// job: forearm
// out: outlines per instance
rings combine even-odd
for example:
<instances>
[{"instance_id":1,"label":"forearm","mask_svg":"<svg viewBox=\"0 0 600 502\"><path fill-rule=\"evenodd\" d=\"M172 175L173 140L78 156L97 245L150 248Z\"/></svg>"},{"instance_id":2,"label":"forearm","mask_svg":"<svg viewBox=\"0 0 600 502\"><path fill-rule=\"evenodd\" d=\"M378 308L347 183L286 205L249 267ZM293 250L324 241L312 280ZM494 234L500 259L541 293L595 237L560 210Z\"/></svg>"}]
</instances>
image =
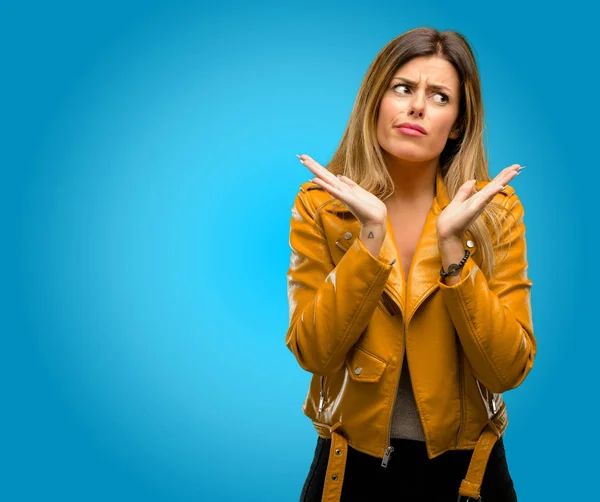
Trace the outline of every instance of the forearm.
<instances>
[{"instance_id":1,"label":"forearm","mask_svg":"<svg viewBox=\"0 0 600 502\"><path fill-rule=\"evenodd\" d=\"M293 313L286 337L286 344L295 356L302 368L314 374L327 375L338 371L344 364L347 354L358 340L369 322L380 298L393 266L371 255L360 239L356 239L337 265L318 286L315 292L298 289L297 284L314 281L315 275L308 268L300 272L293 264L288 275L290 304Z\"/></svg>"},{"instance_id":2,"label":"forearm","mask_svg":"<svg viewBox=\"0 0 600 502\"><path fill-rule=\"evenodd\" d=\"M359 237L369 252L375 257L379 257L380 251L386 235L386 227L385 222L381 223L368 223L361 226Z\"/></svg>"},{"instance_id":3,"label":"forearm","mask_svg":"<svg viewBox=\"0 0 600 502\"><path fill-rule=\"evenodd\" d=\"M314 209L309 206L303 194L299 194L296 199L291 220L290 244L292 251L287 277L290 324L286 336L286 344L296 358L302 368L314 374L325 375L335 372L342 367L349 351L359 338L373 315L393 266L379 257L381 243L385 236L380 225L365 225L361 231L361 236L356 238L335 266L332 260L323 231L314 221Z\"/></svg>"},{"instance_id":4,"label":"forearm","mask_svg":"<svg viewBox=\"0 0 600 502\"><path fill-rule=\"evenodd\" d=\"M502 301L496 293L490 289L487 279L474 261L469 257L455 285L448 286L440 280L440 285L445 302L463 348L476 377L489 389L495 392L503 392L519 386L532 368L536 349L536 342L534 338L529 295L531 283L525 276L520 282L512 281L510 287L510 301Z\"/></svg>"},{"instance_id":5,"label":"forearm","mask_svg":"<svg viewBox=\"0 0 600 502\"><path fill-rule=\"evenodd\" d=\"M466 182L452 202L441 212L436 225L441 262L445 271L454 263L460 263L465 256L461 232L466 231L473 216L472 207L480 213L493 197L508 211L502 220L497 220L490 228L491 245L490 270L486 274L479 268L480 260L475 261L473 254L466 258L458 275L438 278L441 293L463 349L477 379L493 392L502 392L517 387L526 377L533 365L536 352L536 341L534 336L530 297L532 283L527 274L528 264L527 259L523 205L511 186L506 185L519 172L514 167L520 167L515 163L476 193L486 191L485 197L476 194L470 197L471 204L464 203L469 195ZM494 181L500 184L500 191L502 195L498 195L498 184L492 185ZM482 258L483 247L476 258Z\"/></svg>"},{"instance_id":6,"label":"forearm","mask_svg":"<svg viewBox=\"0 0 600 502\"><path fill-rule=\"evenodd\" d=\"M500 392L513 388L520 384L531 368L535 351L529 296L531 282L527 277L525 271L518 268L523 265L507 263L509 270L514 270L511 276L510 288L505 286L504 302L492 291L486 277L470 256L457 276L440 277L440 286L449 312L461 343L478 379L493 391ZM464 256L465 251L462 242L459 238L438 239L438 245L444 270L452 263L458 263ZM513 251L524 245L524 241L513 243Z\"/></svg>"}]
</instances>

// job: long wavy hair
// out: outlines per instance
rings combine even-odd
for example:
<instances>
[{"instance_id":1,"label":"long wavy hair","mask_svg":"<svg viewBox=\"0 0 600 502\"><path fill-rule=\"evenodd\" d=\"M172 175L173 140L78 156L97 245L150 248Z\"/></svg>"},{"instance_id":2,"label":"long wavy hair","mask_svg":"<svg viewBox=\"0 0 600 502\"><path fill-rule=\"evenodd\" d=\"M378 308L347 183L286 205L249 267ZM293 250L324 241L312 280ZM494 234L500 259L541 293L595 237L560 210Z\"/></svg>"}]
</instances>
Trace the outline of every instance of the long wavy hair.
<instances>
[{"instance_id":1,"label":"long wavy hair","mask_svg":"<svg viewBox=\"0 0 600 502\"><path fill-rule=\"evenodd\" d=\"M451 63L459 75L461 93L457 123L460 135L455 139L449 139L439 159L442 176L449 198L453 199L461 185L471 179L490 181L487 155L484 145L484 115L479 73L471 47L464 36L454 31L440 32L432 28L420 27L408 31L392 40L383 48L370 65L360 87L347 125L340 142L327 167L330 172L347 176L366 190L384 200L394 194L394 183L387 169L377 137L376 129L381 100L397 70L412 58L424 56L439 56ZM502 221L507 212L503 206L491 201L468 229L481 250L481 270L488 278L492 277L495 263L492 235L501 236ZM478 190L474 186L473 193Z\"/></svg>"}]
</instances>

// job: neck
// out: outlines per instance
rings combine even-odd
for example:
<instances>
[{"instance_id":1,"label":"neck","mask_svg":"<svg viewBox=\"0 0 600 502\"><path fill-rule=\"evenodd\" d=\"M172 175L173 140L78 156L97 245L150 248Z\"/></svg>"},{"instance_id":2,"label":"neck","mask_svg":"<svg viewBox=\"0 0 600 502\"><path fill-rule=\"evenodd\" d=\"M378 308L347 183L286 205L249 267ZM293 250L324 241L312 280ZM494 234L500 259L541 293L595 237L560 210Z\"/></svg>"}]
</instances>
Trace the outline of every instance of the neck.
<instances>
[{"instance_id":1,"label":"neck","mask_svg":"<svg viewBox=\"0 0 600 502\"><path fill-rule=\"evenodd\" d=\"M439 164L439 158L421 162L416 162L408 161L384 154L388 171L394 182L395 188L395 192L390 198L390 202L395 205L399 205L430 204L435 196L435 189L436 175Z\"/></svg>"}]
</instances>

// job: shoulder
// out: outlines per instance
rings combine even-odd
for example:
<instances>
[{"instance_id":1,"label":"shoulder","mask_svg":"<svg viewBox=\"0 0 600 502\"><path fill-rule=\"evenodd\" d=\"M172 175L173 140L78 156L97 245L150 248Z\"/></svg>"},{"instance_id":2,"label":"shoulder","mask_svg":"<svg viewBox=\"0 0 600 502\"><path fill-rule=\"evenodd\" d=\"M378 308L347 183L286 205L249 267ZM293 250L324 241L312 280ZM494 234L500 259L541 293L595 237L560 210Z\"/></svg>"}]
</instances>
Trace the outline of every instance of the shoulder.
<instances>
[{"instance_id":1,"label":"shoulder","mask_svg":"<svg viewBox=\"0 0 600 502\"><path fill-rule=\"evenodd\" d=\"M311 212L313 216L326 204L335 200L335 198L320 186L312 181L308 181L300 185L295 200L295 204L302 203Z\"/></svg>"}]
</instances>

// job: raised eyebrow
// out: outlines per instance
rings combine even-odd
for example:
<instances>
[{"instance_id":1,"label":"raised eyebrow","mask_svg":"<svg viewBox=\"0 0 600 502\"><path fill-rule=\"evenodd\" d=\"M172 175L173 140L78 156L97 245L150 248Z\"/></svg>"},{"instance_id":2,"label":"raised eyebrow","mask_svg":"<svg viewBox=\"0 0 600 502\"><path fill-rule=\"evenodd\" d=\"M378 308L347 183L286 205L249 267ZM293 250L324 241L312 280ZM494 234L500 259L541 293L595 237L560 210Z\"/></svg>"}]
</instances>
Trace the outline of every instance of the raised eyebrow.
<instances>
[{"instance_id":1,"label":"raised eyebrow","mask_svg":"<svg viewBox=\"0 0 600 502\"><path fill-rule=\"evenodd\" d=\"M449 93L452 93L451 89L445 86L437 84L430 84L427 86L431 89L438 90L444 90ZM416 86L418 82L415 82L406 78L402 77L395 77L391 80L398 80L414 86Z\"/></svg>"}]
</instances>

